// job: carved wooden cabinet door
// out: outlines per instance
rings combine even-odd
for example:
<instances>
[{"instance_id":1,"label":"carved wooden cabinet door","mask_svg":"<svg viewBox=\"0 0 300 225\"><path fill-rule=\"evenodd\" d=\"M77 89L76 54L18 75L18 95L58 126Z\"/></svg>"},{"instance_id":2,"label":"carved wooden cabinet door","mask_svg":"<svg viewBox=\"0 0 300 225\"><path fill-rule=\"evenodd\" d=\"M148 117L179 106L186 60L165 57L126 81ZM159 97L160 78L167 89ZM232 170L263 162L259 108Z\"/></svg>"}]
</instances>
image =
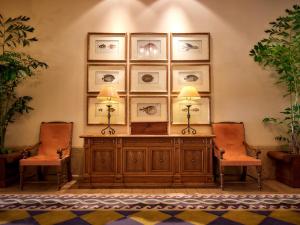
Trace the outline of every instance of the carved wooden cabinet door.
<instances>
[{"instance_id":1,"label":"carved wooden cabinet door","mask_svg":"<svg viewBox=\"0 0 300 225\"><path fill-rule=\"evenodd\" d=\"M172 151L172 148L170 148L150 147L149 150L150 157L149 168L151 174L151 172L153 173L157 172L158 173L167 172L171 173L172 171L172 159L171 155Z\"/></svg>"},{"instance_id":2,"label":"carved wooden cabinet door","mask_svg":"<svg viewBox=\"0 0 300 225\"><path fill-rule=\"evenodd\" d=\"M129 147L123 149L124 159L124 173L146 173L146 148L142 148L136 147L137 148L131 147L133 148Z\"/></svg>"},{"instance_id":3,"label":"carved wooden cabinet door","mask_svg":"<svg viewBox=\"0 0 300 225\"><path fill-rule=\"evenodd\" d=\"M182 162L181 160L182 166L182 172L205 172L204 159L206 158L205 155L205 148L197 147L191 147L189 148L183 148L181 149L182 157L181 156Z\"/></svg>"},{"instance_id":4,"label":"carved wooden cabinet door","mask_svg":"<svg viewBox=\"0 0 300 225\"><path fill-rule=\"evenodd\" d=\"M116 169L115 162L116 151L114 148L104 147L99 147L97 148L93 148L92 151L92 159L91 157L92 163L92 172L95 173L106 173L114 174L115 172L115 167Z\"/></svg>"}]
</instances>

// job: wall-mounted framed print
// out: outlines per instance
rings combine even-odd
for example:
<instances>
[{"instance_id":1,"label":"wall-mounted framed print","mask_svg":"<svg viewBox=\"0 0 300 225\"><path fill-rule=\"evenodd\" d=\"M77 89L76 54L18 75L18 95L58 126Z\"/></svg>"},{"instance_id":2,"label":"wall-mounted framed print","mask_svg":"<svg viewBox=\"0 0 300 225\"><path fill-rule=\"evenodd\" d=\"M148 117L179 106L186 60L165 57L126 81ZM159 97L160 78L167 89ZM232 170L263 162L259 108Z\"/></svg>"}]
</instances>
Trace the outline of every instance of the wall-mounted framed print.
<instances>
[{"instance_id":1,"label":"wall-mounted framed print","mask_svg":"<svg viewBox=\"0 0 300 225\"><path fill-rule=\"evenodd\" d=\"M167 93L168 91L168 67L167 65L157 64L132 64L130 67L130 92L133 93Z\"/></svg>"},{"instance_id":2,"label":"wall-mounted framed print","mask_svg":"<svg viewBox=\"0 0 300 225\"><path fill-rule=\"evenodd\" d=\"M208 33L172 33L171 36L171 60L174 61L209 61L210 59L210 34Z\"/></svg>"},{"instance_id":3,"label":"wall-mounted framed print","mask_svg":"<svg viewBox=\"0 0 300 225\"><path fill-rule=\"evenodd\" d=\"M125 33L88 33L88 44L87 48L88 52L88 56L87 57L88 61L126 61L126 55L127 57L126 50L127 52L126 45L127 41L126 40L127 37Z\"/></svg>"},{"instance_id":4,"label":"wall-mounted framed print","mask_svg":"<svg viewBox=\"0 0 300 225\"><path fill-rule=\"evenodd\" d=\"M201 100L193 101L190 110L190 123L194 125L207 125L211 124L211 108L210 97L208 96L201 96ZM187 124L187 111L186 102L183 101L174 96L173 95L171 102L171 117L172 115L171 121L173 125L180 125Z\"/></svg>"},{"instance_id":5,"label":"wall-mounted framed print","mask_svg":"<svg viewBox=\"0 0 300 225\"><path fill-rule=\"evenodd\" d=\"M87 81L88 81L87 85L88 93L97 93L103 85L113 85L116 87L117 91L121 93L125 93L126 91L126 85L127 81L126 76L127 69L125 64L88 64L87 67L87 74L88 76Z\"/></svg>"},{"instance_id":6,"label":"wall-mounted framed print","mask_svg":"<svg viewBox=\"0 0 300 225\"><path fill-rule=\"evenodd\" d=\"M171 70L171 91L174 93L179 93L182 87L185 86L193 86L199 91L197 92L208 93L210 92L210 65L208 64L180 64L174 65L173 63Z\"/></svg>"},{"instance_id":7,"label":"wall-mounted framed print","mask_svg":"<svg viewBox=\"0 0 300 225\"><path fill-rule=\"evenodd\" d=\"M87 123L88 125L92 125L107 124L107 111L108 109L105 103L99 101L96 96L88 96L87 99ZM126 108L127 102L127 98L124 96L120 96L120 101L117 103L113 103L111 109L111 124L126 125L127 119L127 112Z\"/></svg>"},{"instance_id":8,"label":"wall-mounted framed print","mask_svg":"<svg viewBox=\"0 0 300 225\"><path fill-rule=\"evenodd\" d=\"M166 33L131 33L130 36L130 60L135 61L167 61L168 57L168 34Z\"/></svg>"},{"instance_id":9,"label":"wall-mounted framed print","mask_svg":"<svg viewBox=\"0 0 300 225\"><path fill-rule=\"evenodd\" d=\"M161 122L168 121L168 97L154 96L137 96L133 97L130 97L130 121L133 122Z\"/></svg>"}]
</instances>

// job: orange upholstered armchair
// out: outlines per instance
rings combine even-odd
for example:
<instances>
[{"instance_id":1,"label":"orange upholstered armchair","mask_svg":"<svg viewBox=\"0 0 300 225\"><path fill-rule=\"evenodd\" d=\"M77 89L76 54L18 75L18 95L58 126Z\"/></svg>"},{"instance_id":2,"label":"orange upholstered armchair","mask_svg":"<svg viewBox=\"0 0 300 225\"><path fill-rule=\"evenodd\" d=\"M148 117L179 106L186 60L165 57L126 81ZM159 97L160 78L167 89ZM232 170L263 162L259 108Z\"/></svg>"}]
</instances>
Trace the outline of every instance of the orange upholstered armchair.
<instances>
[{"instance_id":1,"label":"orange upholstered armchair","mask_svg":"<svg viewBox=\"0 0 300 225\"><path fill-rule=\"evenodd\" d=\"M23 159L20 160L20 188L23 189L24 179L24 171L26 167L33 166L41 167L48 166L56 167L57 177L57 181L58 189L60 189L62 181L62 175L66 175L69 182L71 179L70 158L72 142L72 136L73 122L42 122L40 128L40 138L39 142L35 145L30 147L23 150ZM37 150L37 154L31 157L31 151L35 149Z\"/></svg>"},{"instance_id":2,"label":"orange upholstered armchair","mask_svg":"<svg viewBox=\"0 0 300 225\"><path fill-rule=\"evenodd\" d=\"M253 148L248 145L245 140L245 131L243 123L227 122L221 122L212 124L213 133L216 136L214 140L214 156L218 159L219 163L220 173L220 180L222 191L224 187L224 167L229 166L237 166L243 168L243 173L241 177L242 180L245 180L247 173L247 166L255 166L257 171L257 177L258 187L260 191L262 187L261 182L261 178L262 164L259 158L261 151ZM256 157L252 157L247 154L247 150L254 152Z\"/></svg>"}]
</instances>

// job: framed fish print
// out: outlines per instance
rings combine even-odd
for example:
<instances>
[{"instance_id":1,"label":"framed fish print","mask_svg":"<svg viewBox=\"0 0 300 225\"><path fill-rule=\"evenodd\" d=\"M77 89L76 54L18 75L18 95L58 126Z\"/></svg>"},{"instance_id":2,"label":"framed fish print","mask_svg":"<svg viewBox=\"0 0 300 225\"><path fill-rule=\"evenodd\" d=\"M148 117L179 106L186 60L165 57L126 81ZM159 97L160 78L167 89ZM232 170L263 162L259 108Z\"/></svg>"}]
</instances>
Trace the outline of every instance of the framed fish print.
<instances>
[{"instance_id":1,"label":"framed fish print","mask_svg":"<svg viewBox=\"0 0 300 225\"><path fill-rule=\"evenodd\" d=\"M171 36L171 60L174 61L209 61L210 59L210 34L208 33L172 33Z\"/></svg>"},{"instance_id":2,"label":"framed fish print","mask_svg":"<svg viewBox=\"0 0 300 225\"><path fill-rule=\"evenodd\" d=\"M190 123L194 125L207 125L211 124L211 108L210 97L208 96L201 96L201 98L202 99L193 101L190 110ZM171 117L172 115L171 121L173 125L180 125L187 124L187 111L186 102L181 100L174 96L172 97L171 106Z\"/></svg>"},{"instance_id":3,"label":"framed fish print","mask_svg":"<svg viewBox=\"0 0 300 225\"><path fill-rule=\"evenodd\" d=\"M208 64L180 64L174 65L173 63L171 70L172 75L171 78L171 91L174 93L179 93L182 87L185 86L193 86L199 91L197 92L208 93L210 92L210 65Z\"/></svg>"},{"instance_id":4,"label":"framed fish print","mask_svg":"<svg viewBox=\"0 0 300 225\"><path fill-rule=\"evenodd\" d=\"M130 121L133 122L161 122L168 121L168 97L149 96L145 97L140 96L136 96L134 97L130 97Z\"/></svg>"},{"instance_id":5,"label":"framed fish print","mask_svg":"<svg viewBox=\"0 0 300 225\"><path fill-rule=\"evenodd\" d=\"M126 91L126 72L127 72L125 64L90 64L88 65L87 66L87 73L88 77L87 79L88 83L87 85L88 93L97 93L103 85L113 85L116 87L117 91L121 93L125 93Z\"/></svg>"},{"instance_id":6,"label":"framed fish print","mask_svg":"<svg viewBox=\"0 0 300 225\"><path fill-rule=\"evenodd\" d=\"M90 125L94 125L107 124L107 111L108 109L105 103L99 101L96 96L88 96L87 99L87 124ZM126 97L124 96L120 96L120 101L117 103L113 103L111 109L111 124L126 125L127 117L126 105L127 105Z\"/></svg>"},{"instance_id":7,"label":"framed fish print","mask_svg":"<svg viewBox=\"0 0 300 225\"><path fill-rule=\"evenodd\" d=\"M130 60L135 61L167 61L168 57L168 34L166 33L132 33L130 36Z\"/></svg>"},{"instance_id":8,"label":"framed fish print","mask_svg":"<svg viewBox=\"0 0 300 225\"><path fill-rule=\"evenodd\" d=\"M88 57L87 55L88 61L126 61L126 42L127 44L126 38L126 34L124 33L88 33Z\"/></svg>"},{"instance_id":9,"label":"framed fish print","mask_svg":"<svg viewBox=\"0 0 300 225\"><path fill-rule=\"evenodd\" d=\"M167 93L168 91L168 66L166 65L161 65L157 64L153 65L132 64L130 67L130 92L133 93Z\"/></svg>"}]
</instances>

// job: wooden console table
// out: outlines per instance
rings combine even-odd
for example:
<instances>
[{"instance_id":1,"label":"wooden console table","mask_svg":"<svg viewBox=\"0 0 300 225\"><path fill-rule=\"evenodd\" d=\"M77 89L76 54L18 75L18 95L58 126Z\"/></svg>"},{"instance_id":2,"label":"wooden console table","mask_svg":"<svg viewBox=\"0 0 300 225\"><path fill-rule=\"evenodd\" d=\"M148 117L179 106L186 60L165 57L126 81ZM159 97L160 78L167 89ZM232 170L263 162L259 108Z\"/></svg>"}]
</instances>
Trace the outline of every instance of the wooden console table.
<instances>
[{"instance_id":1,"label":"wooden console table","mask_svg":"<svg viewBox=\"0 0 300 225\"><path fill-rule=\"evenodd\" d=\"M82 135L81 138L84 138L85 162L83 177L78 185L81 187L177 187L192 187L209 186L213 185L212 156L212 141L213 135L196 135L192 136L172 135L120 135L112 136L90 135Z\"/></svg>"}]
</instances>

